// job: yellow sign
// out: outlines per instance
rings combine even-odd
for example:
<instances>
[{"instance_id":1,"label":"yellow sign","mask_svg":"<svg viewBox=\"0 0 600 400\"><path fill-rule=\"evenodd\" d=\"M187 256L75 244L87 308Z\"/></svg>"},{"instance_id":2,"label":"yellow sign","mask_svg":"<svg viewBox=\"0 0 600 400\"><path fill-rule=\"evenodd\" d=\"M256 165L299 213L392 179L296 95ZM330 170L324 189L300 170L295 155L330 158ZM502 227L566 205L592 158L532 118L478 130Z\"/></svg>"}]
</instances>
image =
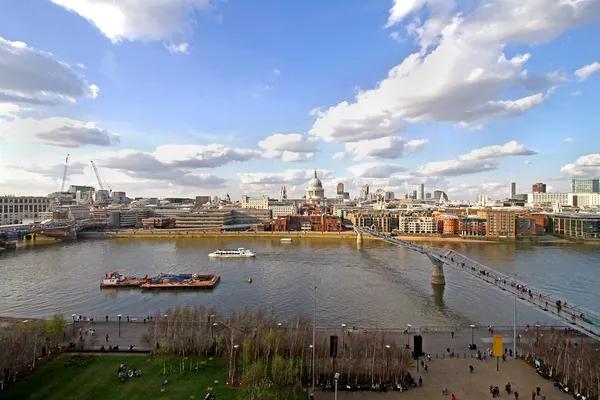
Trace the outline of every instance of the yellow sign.
<instances>
[{"instance_id":1,"label":"yellow sign","mask_svg":"<svg viewBox=\"0 0 600 400\"><path fill-rule=\"evenodd\" d=\"M493 340L493 355L497 357L501 357L504 354L503 349L503 337L500 335L494 335Z\"/></svg>"}]
</instances>

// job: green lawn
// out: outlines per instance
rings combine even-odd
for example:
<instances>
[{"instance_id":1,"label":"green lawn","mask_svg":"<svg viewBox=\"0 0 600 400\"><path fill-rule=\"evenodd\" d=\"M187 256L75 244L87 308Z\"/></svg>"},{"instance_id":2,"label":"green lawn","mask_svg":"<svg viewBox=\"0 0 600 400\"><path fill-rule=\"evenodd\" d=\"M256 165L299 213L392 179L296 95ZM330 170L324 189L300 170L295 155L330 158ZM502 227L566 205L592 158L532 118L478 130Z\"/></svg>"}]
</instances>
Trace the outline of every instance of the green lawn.
<instances>
[{"instance_id":1,"label":"green lawn","mask_svg":"<svg viewBox=\"0 0 600 400\"><path fill-rule=\"evenodd\" d=\"M63 356L47 364L38 371L28 376L0 393L0 400L16 399L47 400L90 399L132 400L141 399L145 400L162 399L195 399L202 400L210 387L216 400L232 400L242 397L244 391L240 389L232 389L225 387L225 370L222 359L212 359L191 357L185 360L187 369L191 359L193 368L198 363L204 372L187 371L181 376L179 372L180 358L171 357L166 359L167 376L163 376L163 358L147 356L107 356L95 356L92 361L83 365L65 366L72 356ZM119 382L117 371L120 363L142 370L142 376L129 379L124 383ZM302 398L299 392L289 393L285 398ZM165 379L169 381L165 387L160 385ZM171 365L172 372L168 373Z\"/></svg>"}]
</instances>

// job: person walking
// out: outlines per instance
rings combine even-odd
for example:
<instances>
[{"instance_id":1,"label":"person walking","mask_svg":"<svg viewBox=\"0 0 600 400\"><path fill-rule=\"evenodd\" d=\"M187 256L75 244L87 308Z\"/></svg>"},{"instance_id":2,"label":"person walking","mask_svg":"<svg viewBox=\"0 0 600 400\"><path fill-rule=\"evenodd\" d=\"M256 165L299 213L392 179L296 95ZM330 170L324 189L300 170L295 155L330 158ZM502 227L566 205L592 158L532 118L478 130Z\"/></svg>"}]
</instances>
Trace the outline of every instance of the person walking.
<instances>
[{"instance_id":1,"label":"person walking","mask_svg":"<svg viewBox=\"0 0 600 400\"><path fill-rule=\"evenodd\" d=\"M108 344L109 340L109 336L107 333L106 337L106 341Z\"/></svg>"},{"instance_id":2,"label":"person walking","mask_svg":"<svg viewBox=\"0 0 600 400\"><path fill-rule=\"evenodd\" d=\"M422 387L423 384L423 380L421 376L419 378L419 387Z\"/></svg>"},{"instance_id":3,"label":"person walking","mask_svg":"<svg viewBox=\"0 0 600 400\"><path fill-rule=\"evenodd\" d=\"M532 390L531 394L532 398L532 400L535 400L536 396L536 394L535 390Z\"/></svg>"},{"instance_id":4,"label":"person walking","mask_svg":"<svg viewBox=\"0 0 600 400\"><path fill-rule=\"evenodd\" d=\"M454 333L452 330L451 334L451 338L454 338Z\"/></svg>"}]
</instances>

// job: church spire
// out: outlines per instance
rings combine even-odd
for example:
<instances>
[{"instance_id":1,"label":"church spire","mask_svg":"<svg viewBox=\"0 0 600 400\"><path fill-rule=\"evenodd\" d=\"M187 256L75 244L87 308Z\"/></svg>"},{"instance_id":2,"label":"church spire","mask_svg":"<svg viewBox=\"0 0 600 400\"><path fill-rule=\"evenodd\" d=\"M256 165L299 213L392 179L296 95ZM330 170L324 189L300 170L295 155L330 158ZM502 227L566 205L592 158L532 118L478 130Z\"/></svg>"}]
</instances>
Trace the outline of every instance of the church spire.
<instances>
[{"instance_id":1,"label":"church spire","mask_svg":"<svg viewBox=\"0 0 600 400\"><path fill-rule=\"evenodd\" d=\"M317 172L315 168L314 171L314 178L317 178Z\"/></svg>"}]
</instances>

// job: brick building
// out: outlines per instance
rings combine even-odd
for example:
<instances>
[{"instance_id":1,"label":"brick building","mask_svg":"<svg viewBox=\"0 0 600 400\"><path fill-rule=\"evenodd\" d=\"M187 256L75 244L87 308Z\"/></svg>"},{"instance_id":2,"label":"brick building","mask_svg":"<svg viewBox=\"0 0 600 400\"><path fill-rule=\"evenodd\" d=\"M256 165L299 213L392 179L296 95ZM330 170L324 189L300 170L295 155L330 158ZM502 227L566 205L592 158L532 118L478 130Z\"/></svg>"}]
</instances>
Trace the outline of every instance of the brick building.
<instances>
[{"instance_id":1,"label":"brick building","mask_svg":"<svg viewBox=\"0 0 600 400\"><path fill-rule=\"evenodd\" d=\"M459 233L460 228L459 217L452 215L441 215L436 217L438 233L449 235L454 235Z\"/></svg>"},{"instance_id":2,"label":"brick building","mask_svg":"<svg viewBox=\"0 0 600 400\"><path fill-rule=\"evenodd\" d=\"M303 216L299 215L287 216L279 216L273 219L271 226L273 231L284 232L301 231L324 232L340 232L342 229L342 219L336 216L322 215L315 215Z\"/></svg>"},{"instance_id":3,"label":"brick building","mask_svg":"<svg viewBox=\"0 0 600 400\"><path fill-rule=\"evenodd\" d=\"M474 216L468 216L460 218L459 223L459 234L462 236L486 236L486 229L487 219Z\"/></svg>"}]
</instances>

